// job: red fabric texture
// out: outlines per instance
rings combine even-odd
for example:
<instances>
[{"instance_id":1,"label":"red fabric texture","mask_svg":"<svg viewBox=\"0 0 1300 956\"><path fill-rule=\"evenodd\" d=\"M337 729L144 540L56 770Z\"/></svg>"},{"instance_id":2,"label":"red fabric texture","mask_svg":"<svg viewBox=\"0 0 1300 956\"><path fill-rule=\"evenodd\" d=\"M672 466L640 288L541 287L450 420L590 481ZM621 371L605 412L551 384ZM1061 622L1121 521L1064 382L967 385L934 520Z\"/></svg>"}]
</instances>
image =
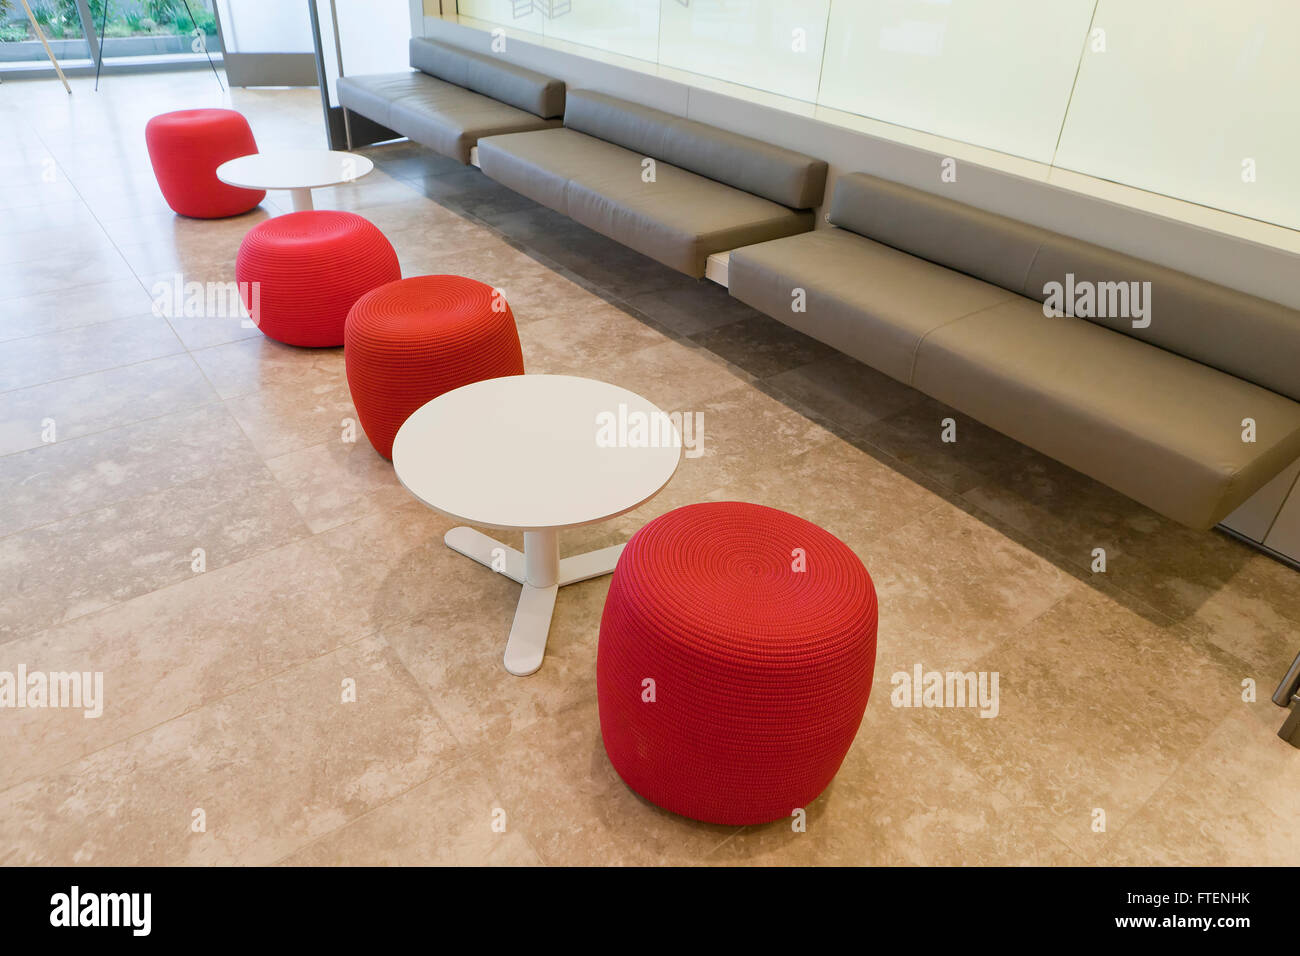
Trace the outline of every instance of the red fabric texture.
<instances>
[{"instance_id":1,"label":"red fabric texture","mask_svg":"<svg viewBox=\"0 0 1300 956\"><path fill-rule=\"evenodd\" d=\"M599 714L605 749L615 769L632 789L657 806L696 820L727 825L759 824L787 817L817 798L838 770L858 730L869 697L876 656L877 602L872 579L854 552L832 534L797 516L756 504L721 502L683 506L650 522L633 536L617 562L600 625L597 667Z\"/></svg>"},{"instance_id":2,"label":"red fabric texture","mask_svg":"<svg viewBox=\"0 0 1300 956\"><path fill-rule=\"evenodd\" d=\"M239 249L235 270L244 304L264 334L286 344L311 347L336 347L344 344L344 328L348 312L362 295L401 276L398 258L387 238L371 223L355 213L327 210L310 210L286 214L263 221L247 233Z\"/></svg>"},{"instance_id":3,"label":"red fabric texture","mask_svg":"<svg viewBox=\"0 0 1300 956\"><path fill-rule=\"evenodd\" d=\"M215 169L228 160L259 152L251 128L241 113L226 109L197 109L172 112L153 117L146 125L146 143L157 182L167 203L176 213L189 217L207 219L239 215L256 207L265 198L265 191L245 189L228 185L217 179Z\"/></svg>"},{"instance_id":4,"label":"red fabric texture","mask_svg":"<svg viewBox=\"0 0 1300 956\"><path fill-rule=\"evenodd\" d=\"M427 275L394 281L371 291L356 302L347 318L345 338L345 367L352 398L365 433L380 455L391 460L393 442L399 428L414 411L443 393L485 379L524 374L523 357L514 317L505 299L490 286L472 279L449 275Z\"/></svg>"}]
</instances>

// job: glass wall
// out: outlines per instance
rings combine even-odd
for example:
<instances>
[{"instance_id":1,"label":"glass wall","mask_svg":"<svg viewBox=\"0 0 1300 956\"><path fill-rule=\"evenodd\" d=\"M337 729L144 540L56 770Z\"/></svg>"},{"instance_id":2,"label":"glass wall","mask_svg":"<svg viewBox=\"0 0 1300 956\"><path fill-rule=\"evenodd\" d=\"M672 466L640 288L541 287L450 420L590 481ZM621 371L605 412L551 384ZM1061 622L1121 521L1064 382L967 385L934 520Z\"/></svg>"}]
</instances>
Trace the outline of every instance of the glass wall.
<instances>
[{"instance_id":1,"label":"glass wall","mask_svg":"<svg viewBox=\"0 0 1300 956\"><path fill-rule=\"evenodd\" d=\"M1296 56L1300 3L1293 0L938 0L458 0L461 15L721 80L1269 222L1300 230L1300 178L1292 173L1300 148L1300 57Z\"/></svg>"},{"instance_id":2,"label":"glass wall","mask_svg":"<svg viewBox=\"0 0 1300 956\"><path fill-rule=\"evenodd\" d=\"M216 19L209 0L189 0L188 7L180 0L88 0L95 36L103 35L102 48L104 58L174 56L202 56L204 49L219 54ZM106 1L108 6L106 19L103 6Z\"/></svg>"},{"instance_id":3,"label":"glass wall","mask_svg":"<svg viewBox=\"0 0 1300 956\"><path fill-rule=\"evenodd\" d=\"M90 60L90 51L82 27L76 0L28 0L36 21L60 64ZM19 0L0 0L0 66L48 67L47 56Z\"/></svg>"},{"instance_id":4,"label":"glass wall","mask_svg":"<svg viewBox=\"0 0 1300 956\"><path fill-rule=\"evenodd\" d=\"M206 48L219 55L216 21L209 0L152 0L29 0L32 13L61 65L75 66L92 59L98 49L106 60L122 62L126 58L188 57L201 56ZM46 55L19 0L0 0L0 65L48 66Z\"/></svg>"}]
</instances>

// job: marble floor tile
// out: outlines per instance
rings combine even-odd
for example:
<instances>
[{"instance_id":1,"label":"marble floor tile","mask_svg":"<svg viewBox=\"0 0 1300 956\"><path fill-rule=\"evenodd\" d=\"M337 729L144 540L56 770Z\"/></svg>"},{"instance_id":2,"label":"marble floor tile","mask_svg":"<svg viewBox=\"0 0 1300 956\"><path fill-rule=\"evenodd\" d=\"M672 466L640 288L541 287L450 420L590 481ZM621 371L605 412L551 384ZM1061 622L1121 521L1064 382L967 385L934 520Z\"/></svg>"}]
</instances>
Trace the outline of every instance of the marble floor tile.
<instances>
[{"instance_id":1,"label":"marble floor tile","mask_svg":"<svg viewBox=\"0 0 1300 956\"><path fill-rule=\"evenodd\" d=\"M353 586L324 541L305 539L227 566L194 573L182 581L36 634L0 645L0 668L14 673L20 664L33 671L103 672L105 698L102 716L87 720L78 709L15 710L7 712L17 731L0 742L0 789L34 777L200 707L374 633L369 612L352 604Z\"/></svg>"},{"instance_id":2,"label":"marble floor tile","mask_svg":"<svg viewBox=\"0 0 1300 956\"><path fill-rule=\"evenodd\" d=\"M192 577L197 559L208 572L305 536L307 529L283 490L266 469L257 465L219 472L152 494L135 497L0 539L0 577L13 585L0 595L0 643Z\"/></svg>"},{"instance_id":3,"label":"marble floor tile","mask_svg":"<svg viewBox=\"0 0 1300 956\"><path fill-rule=\"evenodd\" d=\"M510 827L519 829L547 865L689 865L699 862L736 832L736 828L694 822L652 806L628 789L610 763L601 742L596 704L591 700L531 725L481 755Z\"/></svg>"},{"instance_id":4,"label":"marble floor tile","mask_svg":"<svg viewBox=\"0 0 1300 956\"><path fill-rule=\"evenodd\" d=\"M1300 752L1274 735L1284 712L1263 699L1252 705L1238 703L1219 726L1199 744L1182 766L1116 836L1096 863L1123 866L1294 866L1293 824L1299 811L1295 785L1300 766Z\"/></svg>"},{"instance_id":5,"label":"marble floor tile","mask_svg":"<svg viewBox=\"0 0 1300 956\"><path fill-rule=\"evenodd\" d=\"M831 433L755 389L738 386L685 407L661 406L666 413L682 413L683 442L687 445L673 481L677 486L688 485L700 496L713 489L742 485L755 470L777 468L795 461L810 450L838 440Z\"/></svg>"},{"instance_id":6,"label":"marble floor tile","mask_svg":"<svg viewBox=\"0 0 1300 956\"><path fill-rule=\"evenodd\" d=\"M601 615L610 579L605 577L564 587L559 591L542 668L523 680L506 672L502 658L521 587L497 575L489 597L461 601L450 595L437 607L410 624L385 629L381 632L415 678L427 689L439 712L462 745L473 750L493 746L540 719L593 699L595 687L595 655ZM489 569L475 566L466 558L451 552L439 563L464 562L479 577L493 575Z\"/></svg>"},{"instance_id":7,"label":"marble floor tile","mask_svg":"<svg viewBox=\"0 0 1300 956\"><path fill-rule=\"evenodd\" d=\"M597 370L632 352L670 342L664 336L648 328L617 308L597 300L584 309L523 324L519 328L525 370L530 373L579 375L590 377Z\"/></svg>"},{"instance_id":8,"label":"marble floor tile","mask_svg":"<svg viewBox=\"0 0 1300 956\"><path fill-rule=\"evenodd\" d=\"M344 357L342 348L310 349L287 345L268 338L260 333L254 336L225 344L193 351L193 357L218 393L225 400L272 386L308 387L334 384L345 379Z\"/></svg>"},{"instance_id":9,"label":"marble floor tile","mask_svg":"<svg viewBox=\"0 0 1300 956\"><path fill-rule=\"evenodd\" d=\"M858 552L872 575L880 605L878 667L910 671L917 661L939 670L966 669L1003 642L1007 635L1024 627L1082 585L1048 559L953 504L946 502L883 538L856 541Z\"/></svg>"},{"instance_id":10,"label":"marble floor tile","mask_svg":"<svg viewBox=\"0 0 1300 956\"><path fill-rule=\"evenodd\" d=\"M11 340L0 351L0 392L21 388L175 354L183 350L180 342L165 321L153 315L142 315L64 329Z\"/></svg>"},{"instance_id":11,"label":"marble floor tile","mask_svg":"<svg viewBox=\"0 0 1300 956\"><path fill-rule=\"evenodd\" d=\"M285 866L536 866L541 862L521 833L510 828L508 818L500 824L500 802L485 775L467 761L393 799L280 861Z\"/></svg>"},{"instance_id":12,"label":"marble floor tile","mask_svg":"<svg viewBox=\"0 0 1300 956\"><path fill-rule=\"evenodd\" d=\"M729 367L716 356L688 342L665 341L611 358L598 369L590 369L587 373L630 390L648 399L667 412L696 411L705 399L724 393L745 383L741 373ZM528 355L526 351L525 357L527 369Z\"/></svg>"},{"instance_id":13,"label":"marble floor tile","mask_svg":"<svg viewBox=\"0 0 1300 956\"><path fill-rule=\"evenodd\" d=\"M48 440L66 440L217 401L216 394L189 355L181 354L131 364L45 384L31 386L0 395L0 456L44 445Z\"/></svg>"},{"instance_id":14,"label":"marble floor tile","mask_svg":"<svg viewBox=\"0 0 1300 956\"><path fill-rule=\"evenodd\" d=\"M5 214L0 217L0 235L13 237L30 232L69 227L92 228L97 224L95 218L81 198L76 198L5 210Z\"/></svg>"},{"instance_id":15,"label":"marble floor tile","mask_svg":"<svg viewBox=\"0 0 1300 956\"><path fill-rule=\"evenodd\" d=\"M0 457L0 536L158 491L217 472L260 464L260 459L227 410L219 404L212 404Z\"/></svg>"},{"instance_id":16,"label":"marble floor tile","mask_svg":"<svg viewBox=\"0 0 1300 956\"><path fill-rule=\"evenodd\" d=\"M790 457L776 457L740 475L732 482L702 496L713 500L742 500L773 507L798 515L832 532L861 555L869 554L881 539L946 504L944 497L866 456L851 445L832 437ZM809 487L818 487L818 495L808 495Z\"/></svg>"},{"instance_id":17,"label":"marble floor tile","mask_svg":"<svg viewBox=\"0 0 1300 956\"><path fill-rule=\"evenodd\" d=\"M0 850L0 865L40 862L87 865L265 864L274 862L427 780L454 756L455 744L419 689L381 641L367 639L337 650L65 766L45 776L0 792L0 816L13 836ZM355 702L343 701L345 681L355 681ZM202 812L203 831L195 831L198 811ZM302 755L286 762L286 752Z\"/></svg>"},{"instance_id":18,"label":"marble floor tile","mask_svg":"<svg viewBox=\"0 0 1300 956\"><path fill-rule=\"evenodd\" d=\"M1039 461L1043 456L924 395L917 401L866 425L858 434L862 440L926 474L954 491L965 492L1005 473ZM947 419L951 419L955 427L955 442L943 441Z\"/></svg>"},{"instance_id":19,"label":"marble floor tile","mask_svg":"<svg viewBox=\"0 0 1300 956\"><path fill-rule=\"evenodd\" d=\"M973 663L952 667L943 658L917 658L928 669L999 673L999 704L995 718L983 718L971 709L951 716L940 710L922 711L924 726L1001 791L1023 804L1039 806L1056 818L1055 833L1085 859L1094 857L1192 753L1192 749L1233 709L1241 706L1242 679L1248 676L1244 663L1133 602L1117 589L1080 587ZM1095 813L1105 812L1105 831L1094 831Z\"/></svg>"},{"instance_id":20,"label":"marble floor tile","mask_svg":"<svg viewBox=\"0 0 1300 956\"><path fill-rule=\"evenodd\" d=\"M390 461L381 457L373 448L358 423L354 442L331 440L314 446L267 459L267 465L313 533L319 533L371 514L389 511L412 500L412 496L397 480Z\"/></svg>"},{"instance_id":21,"label":"marble floor tile","mask_svg":"<svg viewBox=\"0 0 1300 956\"><path fill-rule=\"evenodd\" d=\"M876 421L926 400L923 394L845 355L837 354L778 374L768 379L767 384L792 400L801 409L817 417L840 425L850 432L857 433Z\"/></svg>"},{"instance_id":22,"label":"marble floor tile","mask_svg":"<svg viewBox=\"0 0 1300 956\"><path fill-rule=\"evenodd\" d=\"M829 359L836 354L831 348L765 315L756 313L733 323L694 334L691 339L757 378L769 378L819 360Z\"/></svg>"},{"instance_id":23,"label":"marble floor tile","mask_svg":"<svg viewBox=\"0 0 1300 956\"><path fill-rule=\"evenodd\" d=\"M998 793L929 736L904 727L864 740L861 733L849 757L826 791L806 808L805 830L795 830L793 818L746 828L709 856L708 863L735 865L923 866L1077 865L1082 861L1054 836L1042 814Z\"/></svg>"},{"instance_id":24,"label":"marble floor tile","mask_svg":"<svg viewBox=\"0 0 1300 956\"><path fill-rule=\"evenodd\" d=\"M4 290L0 291L0 341L52 333L67 329L148 314L152 311L153 300L135 276L109 282L89 284L71 289L10 298Z\"/></svg>"},{"instance_id":25,"label":"marble floor tile","mask_svg":"<svg viewBox=\"0 0 1300 956\"><path fill-rule=\"evenodd\" d=\"M702 279L691 285L679 285L669 289L637 292L626 297L627 304L678 335L691 336L753 318L760 314L729 295L725 289L708 280Z\"/></svg>"},{"instance_id":26,"label":"marble floor tile","mask_svg":"<svg viewBox=\"0 0 1300 956\"><path fill-rule=\"evenodd\" d=\"M361 430L346 381L337 379L303 385L272 385L226 400L225 404L253 445L266 459L298 451L332 440L340 443Z\"/></svg>"},{"instance_id":27,"label":"marble floor tile","mask_svg":"<svg viewBox=\"0 0 1300 956\"><path fill-rule=\"evenodd\" d=\"M9 264L33 263L48 260L71 264L98 257L111 257L115 246L100 229L88 229L85 224L78 224L23 232L20 237L0 234L0 261Z\"/></svg>"}]
</instances>

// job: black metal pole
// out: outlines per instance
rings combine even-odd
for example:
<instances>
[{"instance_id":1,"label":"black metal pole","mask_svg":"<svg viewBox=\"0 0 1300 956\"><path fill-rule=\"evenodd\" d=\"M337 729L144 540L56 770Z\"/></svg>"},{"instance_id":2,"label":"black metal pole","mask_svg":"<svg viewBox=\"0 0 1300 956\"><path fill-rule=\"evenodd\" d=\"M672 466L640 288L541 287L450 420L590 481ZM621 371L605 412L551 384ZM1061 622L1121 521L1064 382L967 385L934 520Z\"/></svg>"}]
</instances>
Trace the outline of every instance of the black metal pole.
<instances>
[{"instance_id":1,"label":"black metal pole","mask_svg":"<svg viewBox=\"0 0 1300 956\"><path fill-rule=\"evenodd\" d=\"M98 46L98 54L96 66L96 73L94 91L98 90L99 81L104 57L104 42L106 30L106 26L107 8L109 0L102 0L101 25L100 36Z\"/></svg>"},{"instance_id":2,"label":"black metal pole","mask_svg":"<svg viewBox=\"0 0 1300 956\"><path fill-rule=\"evenodd\" d=\"M182 0L188 15L195 28L199 33L205 55L222 92L225 92L225 88L216 69L215 65L207 48L206 41L202 30L199 26L191 10L188 0Z\"/></svg>"}]
</instances>

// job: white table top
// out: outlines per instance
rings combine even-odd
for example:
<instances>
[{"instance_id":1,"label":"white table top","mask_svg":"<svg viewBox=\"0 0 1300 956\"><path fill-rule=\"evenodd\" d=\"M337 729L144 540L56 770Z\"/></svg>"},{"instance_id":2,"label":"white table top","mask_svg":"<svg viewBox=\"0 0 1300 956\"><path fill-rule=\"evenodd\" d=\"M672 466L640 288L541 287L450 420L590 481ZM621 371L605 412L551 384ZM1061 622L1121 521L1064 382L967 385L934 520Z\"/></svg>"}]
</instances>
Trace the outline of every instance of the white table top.
<instances>
[{"instance_id":1,"label":"white table top","mask_svg":"<svg viewBox=\"0 0 1300 956\"><path fill-rule=\"evenodd\" d=\"M217 167L216 174L221 181L237 187L256 189L305 189L338 185L354 181L371 172L374 167L373 161L362 155L347 152L318 149L301 149L297 150L278 150L245 156L230 160Z\"/></svg>"},{"instance_id":2,"label":"white table top","mask_svg":"<svg viewBox=\"0 0 1300 956\"><path fill-rule=\"evenodd\" d=\"M665 414L651 402L621 387L589 379L558 375L525 375L485 380L445 393L417 410L401 427L393 445L393 463L398 478L414 496L436 510L465 523L501 529L546 530L590 524L625 513L653 497L673 476L680 458L681 436ZM653 418L659 433L635 430L638 420L649 426Z\"/></svg>"}]
</instances>

